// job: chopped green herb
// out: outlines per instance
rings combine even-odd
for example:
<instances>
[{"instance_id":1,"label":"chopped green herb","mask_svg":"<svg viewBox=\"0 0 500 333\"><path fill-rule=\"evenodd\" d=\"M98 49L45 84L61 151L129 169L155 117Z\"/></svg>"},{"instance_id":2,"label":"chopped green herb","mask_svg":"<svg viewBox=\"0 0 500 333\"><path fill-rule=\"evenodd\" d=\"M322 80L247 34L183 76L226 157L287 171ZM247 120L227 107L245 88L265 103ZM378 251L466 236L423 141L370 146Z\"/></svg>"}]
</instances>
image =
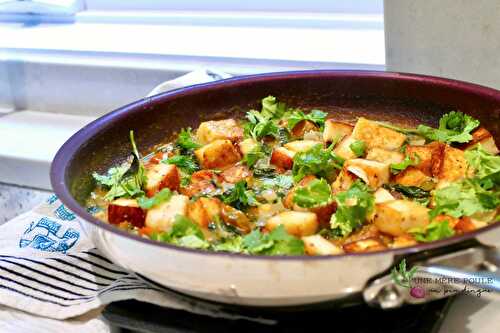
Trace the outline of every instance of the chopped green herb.
<instances>
[{"instance_id":1,"label":"chopped green herb","mask_svg":"<svg viewBox=\"0 0 500 333\"><path fill-rule=\"evenodd\" d=\"M262 107L261 111L252 110L247 112L246 116L248 120L244 127L245 134L257 140L266 136L273 136L279 139L280 137L280 130L277 124L280 117L285 113L286 105L277 101L275 97L269 96L262 100Z\"/></svg>"},{"instance_id":2,"label":"chopped green herb","mask_svg":"<svg viewBox=\"0 0 500 333\"><path fill-rule=\"evenodd\" d=\"M444 220L442 221L433 221L423 228L414 228L409 230L409 231L417 241L422 242L430 242L442 239L451 237L455 234L454 230L450 227L448 221Z\"/></svg>"},{"instance_id":3,"label":"chopped green herb","mask_svg":"<svg viewBox=\"0 0 500 333\"><path fill-rule=\"evenodd\" d=\"M368 214L372 212L374 208L374 197L367 185L357 179L347 191L338 193L335 198L337 203L337 209L330 222L333 233L337 237L346 237L355 229L364 223Z\"/></svg>"},{"instance_id":4,"label":"chopped green herb","mask_svg":"<svg viewBox=\"0 0 500 333\"><path fill-rule=\"evenodd\" d=\"M430 212L430 217L433 218L440 214L446 214L458 218L464 216L470 216L476 213L487 212L496 209L500 204L500 192L492 189L488 190L481 186L481 180L477 179L466 179L460 182L453 183L446 187L434 191L434 198L435 206Z\"/></svg>"},{"instance_id":5,"label":"chopped green herb","mask_svg":"<svg viewBox=\"0 0 500 333\"><path fill-rule=\"evenodd\" d=\"M161 192L156 193L153 197L149 198L145 197L141 197L137 200L140 207L144 209L150 209L153 207L165 202L169 201L173 195L173 192L169 190L171 189L165 188L160 191Z\"/></svg>"},{"instance_id":6,"label":"chopped green herb","mask_svg":"<svg viewBox=\"0 0 500 333\"><path fill-rule=\"evenodd\" d=\"M183 129L181 130L176 141L176 144L183 149L188 150L193 150L201 147L201 145L194 141L193 136L191 130L191 128L187 127L189 128Z\"/></svg>"},{"instance_id":7,"label":"chopped green herb","mask_svg":"<svg viewBox=\"0 0 500 333\"><path fill-rule=\"evenodd\" d=\"M247 184L244 180L236 183L234 187L227 192L223 194L221 198L223 202L241 210L248 208L250 206L255 206L259 204L256 198L255 193L247 188Z\"/></svg>"},{"instance_id":8,"label":"chopped green herb","mask_svg":"<svg viewBox=\"0 0 500 333\"><path fill-rule=\"evenodd\" d=\"M396 174L398 174L403 171L408 167L417 165L420 163L420 159L418 155L415 154L413 160L408 154L401 163L394 163L390 165L391 173Z\"/></svg>"},{"instance_id":9,"label":"chopped green herb","mask_svg":"<svg viewBox=\"0 0 500 333\"><path fill-rule=\"evenodd\" d=\"M466 115L461 112L453 111L442 116L439 122L439 126L437 129L424 125L418 125L417 130L418 134L432 141L438 141L448 143L456 142L459 143L464 143L470 141L472 137L471 133L475 128L479 126L480 122L468 115Z\"/></svg>"},{"instance_id":10,"label":"chopped green herb","mask_svg":"<svg viewBox=\"0 0 500 333\"><path fill-rule=\"evenodd\" d=\"M354 142L349 145L351 146L349 146L351 150L356 156L357 157L361 157L365 155L366 145L366 144L364 141L356 140Z\"/></svg>"},{"instance_id":11,"label":"chopped green herb","mask_svg":"<svg viewBox=\"0 0 500 333\"><path fill-rule=\"evenodd\" d=\"M419 187L413 186L406 186L399 184L384 184L383 187L390 191L395 191L400 193L406 198L412 199L422 204L427 205L430 199L430 192L423 189Z\"/></svg>"},{"instance_id":12,"label":"chopped green herb","mask_svg":"<svg viewBox=\"0 0 500 333\"><path fill-rule=\"evenodd\" d=\"M211 245L205 239L203 233L198 225L186 217L181 215L177 215L170 231L168 232L154 233L150 236L151 239L169 243L182 246L200 249L206 249Z\"/></svg>"},{"instance_id":13,"label":"chopped green herb","mask_svg":"<svg viewBox=\"0 0 500 333\"><path fill-rule=\"evenodd\" d=\"M343 159L332 152L333 146L332 144L328 149L323 149L323 145L319 144L306 151L298 153L294 156L292 172L296 183L307 175L315 175L324 178L329 178L335 169L341 169L344 161Z\"/></svg>"},{"instance_id":14,"label":"chopped green herb","mask_svg":"<svg viewBox=\"0 0 500 333\"><path fill-rule=\"evenodd\" d=\"M296 108L287 118L287 125L288 129L292 130L298 123L304 120L310 121L320 126L320 127L324 125L327 113L323 112L319 110L312 110L310 113L306 114L300 110Z\"/></svg>"},{"instance_id":15,"label":"chopped green herb","mask_svg":"<svg viewBox=\"0 0 500 333\"><path fill-rule=\"evenodd\" d=\"M493 155L488 152L479 144L473 149L467 150L465 152L465 157L469 165L474 169L476 177L480 178L483 183L488 179L492 184L490 185L496 184L500 186L500 155Z\"/></svg>"},{"instance_id":16,"label":"chopped green herb","mask_svg":"<svg viewBox=\"0 0 500 333\"><path fill-rule=\"evenodd\" d=\"M246 235L243 239L242 245L250 254L271 255L300 255L304 254L304 245L303 241L287 233L284 227L281 225L269 233L264 234L257 230L252 231L250 234Z\"/></svg>"},{"instance_id":17,"label":"chopped green herb","mask_svg":"<svg viewBox=\"0 0 500 333\"><path fill-rule=\"evenodd\" d=\"M325 179L315 179L305 186L302 186L296 189L293 198L293 202L297 204L298 206L308 208L322 206L327 204L333 200L331 189L329 185Z\"/></svg>"},{"instance_id":18,"label":"chopped green herb","mask_svg":"<svg viewBox=\"0 0 500 333\"><path fill-rule=\"evenodd\" d=\"M258 146L248 153L244 155L243 160L242 158L242 163L246 165L250 168L252 168L257 162L258 161L263 158L267 156L266 155L262 150L262 146L258 144Z\"/></svg>"},{"instance_id":19,"label":"chopped green herb","mask_svg":"<svg viewBox=\"0 0 500 333\"><path fill-rule=\"evenodd\" d=\"M198 164L196 160L195 160L193 156L181 155L176 155L162 161L162 163L171 164L175 165L181 169L183 171L188 174L191 174L200 169Z\"/></svg>"}]
</instances>

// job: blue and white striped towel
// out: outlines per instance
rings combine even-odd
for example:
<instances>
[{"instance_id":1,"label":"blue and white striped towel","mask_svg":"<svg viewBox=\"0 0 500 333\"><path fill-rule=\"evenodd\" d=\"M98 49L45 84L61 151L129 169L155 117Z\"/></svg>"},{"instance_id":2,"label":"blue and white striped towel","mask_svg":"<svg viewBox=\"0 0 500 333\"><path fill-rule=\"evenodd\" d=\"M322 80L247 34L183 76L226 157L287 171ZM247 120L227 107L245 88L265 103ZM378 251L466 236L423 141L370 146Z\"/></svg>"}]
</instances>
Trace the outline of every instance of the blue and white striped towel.
<instances>
[{"instance_id":1,"label":"blue and white striped towel","mask_svg":"<svg viewBox=\"0 0 500 333\"><path fill-rule=\"evenodd\" d=\"M101 255L81 228L78 219L53 195L47 202L28 212L0 226L0 304L40 316L56 319L65 319L80 315L114 301L134 299L172 308L185 310L213 316L227 316L211 308L202 307L174 296L166 290L148 283L113 263Z\"/></svg>"}]
</instances>

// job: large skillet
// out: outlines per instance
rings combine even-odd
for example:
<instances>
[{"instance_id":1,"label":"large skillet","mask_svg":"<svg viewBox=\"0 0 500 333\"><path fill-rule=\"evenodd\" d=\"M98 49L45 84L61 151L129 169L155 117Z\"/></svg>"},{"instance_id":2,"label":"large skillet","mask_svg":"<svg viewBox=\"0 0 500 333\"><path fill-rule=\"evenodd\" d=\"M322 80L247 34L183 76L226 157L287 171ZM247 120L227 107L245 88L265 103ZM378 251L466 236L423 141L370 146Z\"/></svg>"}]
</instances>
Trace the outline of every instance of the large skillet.
<instances>
[{"instance_id":1,"label":"large skillet","mask_svg":"<svg viewBox=\"0 0 500 333\"><path fill-rule=\"evenodd\" d=\"M85 229L101 251L114 262L164 286L205 299L232 304L258 306L285 306L311 304L337 300L341 302L363 293L365 300L386 307L397 306L404 302L424 301L438 296L429 297L419 300L404 295L384 274L403 257L422 265L422 270L430 274L450 274L450 268L435 267L438 263L476 270L490 252L483 244L500 244L499 224L491 225L480 230L448 239L412 247L365 254L348 254L330 257L265 257L207 252L178 247L137 237L99 221L86 211L83 205L94 185L91 175L92 171L102 172L130 155L129 130L134 130L140 151L145 153L183 127L196 127L201 121L241 115L250 108L258 108L261 98L271 95L294 106L299 106L305 109L316 108L329 112L336 118L352 120L361 115L374 119L385 120L408 125L423 123L436 126L441 115L452 110L460 110L480 120L500 144L500 92L476 85L433 77L394 73L361 71L306 71L267 74L242 77L188 87L146 98L118 109L89 124L69 139L58 152L52 164L51 179L54 191L65 204L81 218ZM454 272L455 276L467 272Z\"/></svg>"}]
</instances>

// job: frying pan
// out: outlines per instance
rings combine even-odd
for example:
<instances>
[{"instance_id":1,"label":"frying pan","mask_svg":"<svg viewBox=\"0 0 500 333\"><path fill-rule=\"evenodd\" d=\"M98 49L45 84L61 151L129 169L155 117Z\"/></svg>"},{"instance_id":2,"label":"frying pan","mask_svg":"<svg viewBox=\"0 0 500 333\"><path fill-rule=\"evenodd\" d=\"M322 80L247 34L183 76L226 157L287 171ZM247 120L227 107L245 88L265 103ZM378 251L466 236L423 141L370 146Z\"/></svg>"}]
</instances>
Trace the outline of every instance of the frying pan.
<instances>
[{"instance_id":1,"label":"frying pan","mask_svg":"<svg viewBox=\"0 0 500 333\"><path fill-rule=\"evenodd\" d=\"M72 136L58 151L51 168L51 181L54 190L64 204L81 218L84 229L102 252L114 262L156 283L189 295L208 300L242 306L273 307L286 307L329 303L346 304L354 300L360 300L386 308L395 307L405 303L425 302L443 296L435 293L421 298L412 298L389 278L390 269L404 257L409 264L419 264L419 273L429 276L490 277L486 286L483 280L472 280L471 285L500 291L498 276L488 272L495 270L499 263L493 245L500 244L500 224L493 224L476 231L443 240L401 249L393 249L372 253L360 253L323 257L293 256L266 257L202 251L178 247L129 234L113 226L99 221L86 211L83 204L95 185L91 176L92 171L104 172L130 155L129 130L134 130L139 150L144 154L160 143L164 142L182 127L196 127L201 121L243 116L247 110L258 107L262 98L271 94L290 105L307 109L317 108L328 112L335 118L352 122L360 116L411 126L421 123L436 126L441 115L452 110L460 110L478 119L493 135L496 141L500 143L500 91L468 83L427 76L371 71L303 71L265 74L233 78L211 83L192 86L145 98L118 109L94 121ZM447 283L459 288L464 284L455 279Z\"/></svg>"}]
</instances>

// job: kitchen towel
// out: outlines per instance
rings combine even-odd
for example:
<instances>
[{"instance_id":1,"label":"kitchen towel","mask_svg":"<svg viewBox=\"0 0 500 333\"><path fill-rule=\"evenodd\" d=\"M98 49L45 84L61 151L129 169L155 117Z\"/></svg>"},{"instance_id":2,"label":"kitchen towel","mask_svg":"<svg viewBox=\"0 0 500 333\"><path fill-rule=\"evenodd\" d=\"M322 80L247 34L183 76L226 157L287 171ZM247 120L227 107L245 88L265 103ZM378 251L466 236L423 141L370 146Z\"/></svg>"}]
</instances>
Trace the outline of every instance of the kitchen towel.
<instances>
[{"instance_id":1,"label":"kitchen towel","mask_svg":"<svg viewBox=\"0 0 500 333\"><path fill-rule=\"evenodd\" d=\"M52 195L48 200L31 211L27 212L0 226L0 305L52 319L65 319L82 315L115 301L133 299L171 308L184 310L199 314L235 319L243 317L221 312L217 306L195 303L168 290L143 280L135 274L115 265L101 254L81 228L79 218L62 204L56 196ZM152 95L184 85L207 82L229 77L228 74L204 70L199 70L172 81L164 83L149 93ZM246 318L253 320L257 318Z\"/></svg>"}]
</instances>

